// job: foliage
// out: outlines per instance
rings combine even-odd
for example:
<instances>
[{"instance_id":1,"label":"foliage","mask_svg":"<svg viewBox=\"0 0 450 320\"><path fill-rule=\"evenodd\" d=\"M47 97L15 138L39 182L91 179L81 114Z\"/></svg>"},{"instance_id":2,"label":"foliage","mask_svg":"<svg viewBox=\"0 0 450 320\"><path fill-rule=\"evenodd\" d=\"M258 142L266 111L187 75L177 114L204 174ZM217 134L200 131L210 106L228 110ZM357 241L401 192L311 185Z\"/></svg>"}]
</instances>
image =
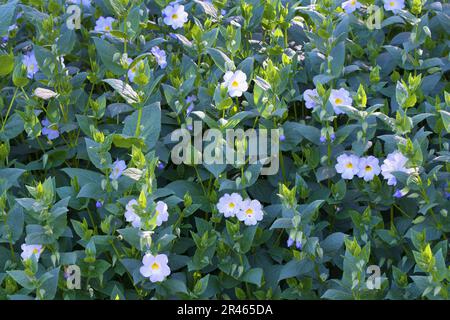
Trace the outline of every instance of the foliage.
<instances>
[{"instance_id":1,"label":"foliage","mask_svg":"<svg viewBox=\"0 0 450 320\"><path fill-rule=\"evenodd\" d=\"M338 0L299 1L277 0L188 1L146 0L65 1L61 0L0 0L0 163L0 299L320 299L449 299L448 236L450 232L450 121L449 50L450 8L448 3L425 0L406 1L403 9L392 11L380 0L364 0L354 12ZM278 174L261 175L261 164L173 164L171 133L180 128L189 128L193 121L202 121L203 129L281 128ZM224 195L236 193L255 202L247 205L257 212L261 203L262 220L248 221L237 212L226 218L217 205ZM67 287L68 266L80 267L81 289ZM356 166L374 155L378 173L367 175ZM367 285L372 264L381 268L380 286L374 289ZM81 8L80 29L70 27L75 11L67 10L72 3ZM152 267L171 274L148 276Z\"/></svg>"}]
</instances>

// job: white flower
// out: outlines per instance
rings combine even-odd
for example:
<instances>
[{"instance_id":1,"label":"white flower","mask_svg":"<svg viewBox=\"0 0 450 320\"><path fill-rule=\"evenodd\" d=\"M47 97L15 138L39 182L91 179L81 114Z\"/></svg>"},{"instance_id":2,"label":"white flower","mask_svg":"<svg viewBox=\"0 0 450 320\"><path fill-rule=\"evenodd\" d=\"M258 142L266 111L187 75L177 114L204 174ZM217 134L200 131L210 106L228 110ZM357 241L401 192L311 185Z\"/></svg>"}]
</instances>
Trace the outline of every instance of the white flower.
<instances>
[{"instance_id":1,"label":"white flower","mask_svg":"<svg viewBox=\"0 0 450 320\"><path fill-rule=\"evenodd\" d=\"M157 226L159 226L164 222L168 220L168 208L167 204L162 201L158 201L156 204L156 211L155 213L157 217L156 222Z\"/></svg>"},{"instance_id":2,"label":"white flower","mask_svg":"<svg viewBox=\"0 0 450 320\"><path fill-rule=\"evenodd\" d=\"M108 33L113 30L112 25L115 21L115 19L111 17L106 17L101 16L96 22L95 31L100 32Z\"/></svg>"},{"instance_id":3,"label":"white flower","mask_svg":"<svg viewBox=\"0 0 450 320\"><path fill-rule=\"evenodd\" d=\"M369 157L364 157L359 159L359 168L358 177L362 178L366 181L370 181L373 180L374 176L378 175L380 172L379 160L376 157L372 156L367 156Z\"/></svg>"},{"instance_id":4,"label":"white flower","mask_svg":"<svg viewBox=\"0 0 450 320\"><path fill-rule=\"evenodd\" d=\"M381 167L381 172L384 178L384 179L388 180L388 185L396 185L397 183L396 177L391 173L398 171L404 172L408 174L412 173L414 169L407 169L405 166L408 160L400 151L395 151L389 154L388 154L387 158L383 161L383 165Z\"/></svg>"},{"instance_id":5,"label":"white flower","mask_svg":"<svg viewBox=\"0 0 450 320\"><path fill-rule=\"evenodd\" d=\"M405 6L405 1L403 0L383 0L384 4L384 9L387 11L392 11L395 13L399 10L403 9Z\"/></svg>"},{"instance_id":6,"label":"white flower","mask_svg":"<svg viewBox=\"0 0 450 320\"><path fill-rule=\"evenodd\" d=\"M224 75L224 80L223 84L227 87L229 96L232 97L238 97L242 96L243 92L247 91L248 87L247 81L247 77L245 73L239 70L235 71L237 72L227 71Z\"/></svg>"},{"instance_id":7,"label":"white flower","mask_svg":"<svg viewBox=\"0 0 450 320\"><path fill-rule=\"evenodd\" d=\"M352 155L342 154L337 159L337 163L335 166L336 171L342 175L340 176L344 179L353 179L354 175L358 174L359 168L359 159L356 155Z\"/></svg>"},{"instance_id":8,"label":"white flower","mask_svg":"<svg viewBox=\"0 0 450 320\"><path fill-rule=\"evenodd\" d=\"M30 259L33 255L35 256L36 260L39 260L39 258L43 250L43 246L41 245L32 245L22 244L21 247L22 250L21 257L24 260Z\"/></svg>"},{"instance_id":9,"label":"white flower","mask_svg":"<svg viewBox=\"0 0 450 320\"><path fill-rule=\"evenodd\" d=\"M27 70L27 77L30 79L32 79L36 72L37 73L39 71L39 67L36 59L34 51L32 51L23 56L22 63L26 66Z\"/></svg>"},{"instance_id":10,"label":"white flower","mask_svg":"<svg viewBox=\"0 0 450 320\"><path fill-rule=\"evenodd\" d=\"M239 212L242 201L242 196L236 193L232 193L231 195L227 194L224 194L219 200L217 207L220 213L224 214L224 217L230 217L234 216Z\"/></svg>"},{"instance_id":11,"label":"white flower","mask_svg":"<svg viewBox=\"0 0 450 320\"><path fill-rule=\"evenodd\" d=\"M163 20L165 24L170 26L174 29L181 28L188 20L188 15L189 14L184 11L184 7L183 5L175 4L171 4L173 5L169 5L162 11L164 18Z\"/></svg>"},{"instance_id":12,"label":"white flower","mask_svg":"<svg viewBox=\"0 0 450 320\"><path fill-rule=\"evenodd\" d=\"M156 46L151 49L151 52L156 59L156 61L161 68L162 69L164 69L167 65L167 61L166 52L158 47Z\"/></svg>"},{"instance_id":13,"label":"white flower","mask_svg":"<svg viewBox=\"0 0 450 320\"><path fill-rule=\"evenodd\" d=\"M339 110L339 106L351 106L352 104L352 99L350 96L349 92L343 88L342 88L338 90L332 89L330 95L329 100L333 107L334 111L338 116L338 114L342 114L345 112L340 109Z\"/></svg>"},{"instance_id":14,"label":"white flower","mask_svg":"<svg viewBox=\"0 0 450 320\"><path fill-rule=\"evenodd\" d=\"M353 12L357 9L361 8L361 3L360 3L356 0L349 0L342 3L342 7L345 11L348 15L349 14Z\"/></svg>"},{"instance_id":15,"label":"white flower","mask_svg":"<svg viewBox=\"0 0 450 320\"><path fill-rule=\"evenodd\" d=\"M246 225L256 225L259 220L260 222L263 218L263 214L262 207L261 203L257 200L255 200L245 199L245 200L241 202L240 209L237 213L236 216L240 221L244 221L245 226Z\"/></svg>"},{"instance_id":16,"label":"white flower","mask_svg":"<svg viewBox=\"0 0 450 320\"><path fill-rule=\"evenodd\" d=\"M151 282L160 282L164 280L171 273L170 269L168 265L168 257L164 254L159 254L155 256L151 254L146 254L142 261L143 265L140 269L140 273L145 277L149 278Z\"/></svg>"},{"instance_id":17,"label":"white flower","mask_svg":"<svg viewBox=\"0 0 450 320\"><path fill-rule=\"evenodd\" d=\"M308 89L304 91L303 96L305 103L305 107L308 109L313 109L319 106L316 101L319 97L317 90L318 89L312 89L314 90Z\"/></svg>"},{"instance_id":18,"label":"white flower","mask_svg":"<svg viewBox=\"0 0 450 320\"><path fill-rule=\"evenodd\" d=\"M136 214L135 210L135 206L138 206L138 203L136 199L133 199L129 201L126 206L125 218L127 222L131 222L132 226L135 228L140 228L141 224L141 218Z\"/></svg>"}]
</instances>

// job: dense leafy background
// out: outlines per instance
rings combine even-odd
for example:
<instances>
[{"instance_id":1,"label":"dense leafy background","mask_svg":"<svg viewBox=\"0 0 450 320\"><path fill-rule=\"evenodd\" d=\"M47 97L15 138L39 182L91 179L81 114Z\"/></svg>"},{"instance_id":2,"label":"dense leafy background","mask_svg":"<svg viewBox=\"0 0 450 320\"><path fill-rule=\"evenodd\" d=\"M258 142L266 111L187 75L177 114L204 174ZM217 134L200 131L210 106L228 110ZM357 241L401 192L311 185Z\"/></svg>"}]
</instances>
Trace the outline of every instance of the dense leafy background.
<instances>
[{"instance_id":1,"label":"dense leafy background","mask_svg":"<svg viewBox=\"0 0 450 320\"><path fill-rule=\"evenodd\" d=\"M0 5L0 94L1 120L0 139L0 299L138 299L197 298L308 299L447 299L450 293L448 259L450 163L449 5L436 0L409 0L400 12L383 11L380 28L370 29L368 5L383 7L382 1L364 0L361 8L348 15L339 0L319 0L312 7L308 1L182 1L189 21L177 30L163 23L162 12L169 1L96 0L82 9L81 30L69 30L66 24L68 4L61 0L11 0ZM202 120L205 128L283 128L279 174L261 177L259 165L230 166L175 165L170 162L170 132L187 125L193 120ZM153 283L138 272L146 249L138 230L125 221L124 214L127 201L140 198L151 211L156 201L162 200L169 206L169 220L153 230L151 252L167 254L171 273L163 282ZM408 167L414 168L413 174L397 174L397 187L389 186L381 175L368 182L357 177L344 181L335 169L337 157L346 151L360 156L373 155L383 161L393 150L399 150L409 159ZM238 192L264 204L264 219L255 226L246 226L235 218L225 219L215 206L224 193ZM227 70L243 70L250 88L239 98L230 98L220 85ZM327 101L331 89L346 88L354 102L337 116ZM73 263L81 267L82 290L67 289L64 269ZM368 290L365 280L368 265L379 265L382 273L381 289ZM39 259L21 260L21 244L38 244L45 247ZM318 88L321 106L313 111L305 107L303 91ZM33 50L39 71L30 80L23 66L24 58ZM114 17L113 30L106 35L94 31L98 17ZM124 160L128 169L116 180L109 178L115 160ZM302 231L302 248L285 245L291 230ZM150 50L156 46L167 53L167 66L161 69ZM127 58L133 59L141 73L134 82L129 81ZM197 96L191 114L186 97Z\"/></svg>"}]
</instances>

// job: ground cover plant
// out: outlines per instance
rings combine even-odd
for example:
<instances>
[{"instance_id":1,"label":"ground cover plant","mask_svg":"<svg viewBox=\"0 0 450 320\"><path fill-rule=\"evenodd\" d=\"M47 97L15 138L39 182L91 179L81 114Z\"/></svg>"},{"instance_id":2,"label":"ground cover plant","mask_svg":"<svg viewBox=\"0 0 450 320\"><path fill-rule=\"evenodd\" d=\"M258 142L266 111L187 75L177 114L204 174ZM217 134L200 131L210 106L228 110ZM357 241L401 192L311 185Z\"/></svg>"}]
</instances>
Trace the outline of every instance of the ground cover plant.
<instances>
[{"instance_id":1,"label":"ground cover plant","mask_svg":"<svg viewBox=\"0 0 450 320\"><path fill-rule=\"evenodd\" d=\"M243 0L183 1L103 0L0 0L0 299L448 299L450 274L448 258L450 227L450 115L449 54L450 6L445 1L421 0L321 0L315 1ZM242 137L227 143L224 134L240 130L271 130L269 158L276 169L265 173L268 162L251 162L248 149L256 144ZM174 131L200 136L208 129L215 129L216 139L204 139L183 149L183 161L175 161ZM244 161L219 162L195 161L209 146L219 157L225 154L224 146L244 150Z\"/></svg>"}]
</instances>

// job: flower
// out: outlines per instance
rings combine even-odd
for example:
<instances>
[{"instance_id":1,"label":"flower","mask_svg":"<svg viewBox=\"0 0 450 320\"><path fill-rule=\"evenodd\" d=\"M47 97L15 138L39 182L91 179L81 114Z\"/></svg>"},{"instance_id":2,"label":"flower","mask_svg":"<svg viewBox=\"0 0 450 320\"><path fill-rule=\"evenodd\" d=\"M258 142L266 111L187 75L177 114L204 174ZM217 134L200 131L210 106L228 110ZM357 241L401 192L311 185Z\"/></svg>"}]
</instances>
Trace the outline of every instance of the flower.
<instances>
[{"instance_id":1,"label":"flower","mask_svg":"<svg viewBox=\"0 0 450 320\"><path fill-rule=\"evenodd\" d=\"M96 208L101 208L103 205L102 201L98 201L100 200L96 201Z\"/></svg>"},{"instance_id":2,"label":"flower","mask_svg":"<svg viewBox=\"0 0 450 320\"><path fill-rule=\"evenodd\" d=\"M26 66L27 70L27 77L30 79L32 79L37 72L39 71L39 67L36 59L34 51L31 51L24 55L22 61L25 66Z\"/></svg>"},{"instance_id":3,"label":"flower","mask_svg":"<svg viewBox=\"0 0 450 320\"><path fill-rule=\"evenodd\" d=\"M156 59L156 61L161 68L162 69L164 69L167 65L166 56L166 52L158 47L159 46L156 46L151 49L151 52Z\"/></svg>"},{"instance_id":4,"label":"flower","mask_svg":"<svg viewBox=\"0 0 450 320\"><path fill-rule=\"evenodd\" d=\"M340 109L339 110L339 106L351 106L352 104L352 99L350 96L348 91L343 88L341 88L338 90L332 89L330 95L329 100L333 107L334 111L338 116L338 114L342 114L345 112Z\"/></svg>"},{"instance_id":5,"label":"flower","mask_svg":"<svg viewBox=\"0 0 450 320\"><path fill-rule=\"evenodd\" d=\"M141 224L141 220L140 216L136 214L135 210L135 206L138 206L138 203L136 199L133 199L129 201L126 206L125 218L127 222L131 222L132 226L135 228L140 228Z\"/></svg>"},{"instance_id":6,"label":"flower","mask_svg":"<svg viewBox=\"0 0 450 320\"><path fill-rule=\"evenodd\" d=\"M115 21L115 19L111 17L106 17L100 16L97 20L96 22L95 31L99 32L110 33L110 32L112 29L112 25Z\"/></svg>"},{"instance_id":7,"label":"flower","mask_svg":"<svg viewBox=\"0 0 450 320\"><path fill-rule=\"evenodd\" d=\"M164 222L168 220L168 208L167 204L162 201L158 201L156 204L156 209L155 213L157 217L156 222L157 226L159 226Z\"/></svg>"},{"instance_id":8,"label":"flower","mask_svg":"<svg viewBox=\"0 0 450 320\"><path fill-rule=\"evenodd\" d=\"M349 0L342 3L342 7L345 11L348 15L349 14L353 12L357 9L361 8L361 3L360 3L356 0Z\"/></svg>"},{"instance_id":9,"label":"flower","mask_svg":"<svg viewBox=\"0 0 450 320\"><path fill-rule=\"evenodd\" d=\"M163 254L159 254L155 256L151 254L147 253L142 260L143 265L140 269L140 273L145 277L149 278L151 282L160 282L164 280L171 273L170 269L168 265L168 259L167 255Z\"/></svg>"},{"instance_id":10,"label":"flower","mask_svg":"<svg viewBox=\"0 0 450 320\"><path fill-rule=\"evenodd\" d=\"M397 189L396 190L393 195L395 198L402 198L404 195L402 191L403 190Z\"/></svg>"},{"instance_id":11,"label":"flower","mask_svg":"<svg viewBox=\"0 0 450 320\"><path fill-rule=\"evenodd\" d=\"M296 243L296 248L300 250L302 249L302 241L301 240L297 240Z\"/></svg>"},{"instance_id":12,"label":"flower","mask_svg":"<svg viewBox=\"0 0 450 320\"><path fill-rule=\"evenodd\" d=\"M198 98L194 95L193 95L186 97L185 102L187 104L186 115L187 116L191 113L194 107L194 103L197 99Z\"/></svg>"},{"instance_id":13,"label":"flower","mask_svg":"<svg viewBox=\"0 0 450 320\"><path fill-rule=\"evenodd\" d=\"M405 7L405 1L403 0L383 0L384 4L384 9L387 11L392 11L395 13Z\"/></svg>"},{"instance_id":14,"label":"flower","mask_svg":"<svg viewBox=\"0 0 450 320\"><path fill-rule=\"evenodd\" d=\"M293 240L290 236L287 241L287 247L291 247L294 243L294 238Z\"/></svg>"},{"instance_id":15,"label":"flower","mask_svg":"<svg viewBox=\"0 0 450 320\"><path fill-rule=\"evenodd\" d=\"M326 136L322 135L321 135L319 139L321 143L325 143L327 140Z\"/></svg>"},{"instance_id":16,"label":"flower","mask_svg":"<svg viewBox=\"0 0 450 320\"><path fill-rule=\"evenodd\" d=\"M217 207L220 213L224 214L224 217L233 217L239 212L242 201L242 196L237 193L232 193L231 195L227 194L224 194L219 200Z\"/></svg>"},{"instance_id":17,"label":"flower","mask_svg":"<svg viewBox=\"0 0 450 320\"><path fill-rule=\"evenodd\" d=\"M319 99L319 95L318 94L317 89L312 89L314 90L308 89L304 91L303 96L303 97L305 101L305 107L308 109L313 109L319 106L318 102L317 104L317 99Z\"/></svg>"},{"instance_id":18,"label":"flower","mask_svg":"<svg viewBox=\"0 0 450 320\"><path fill-rule=\"evenodd\" d=\"M336 171L342 175L340 176L344 179L349 179L349 180L353 179L354 175L358 174L359 170L359 159L356 155L352 155L342 154L337 159L337 163L335 166Z\"/></svg>"},{"instance_id":19,"label":"flower","mask_svg":"<svg viewBox=\"0 0 450 320\"><path fill-rule=\"evenodd\" d=\"M47 118L45 118L45 119L41 121L41 123L43 126L42 130L41 131L43 135L46 135L49 140L53 140L59 137L59 132L56 128L54 124L53 126Z\"/></svg>"},{"instance_id":20,"label":"flower","mask_svg":"<svg viewBox=\"0 0 450 320\"><path fill-rule=\"evenodd\" d=\"M379 174L380 172L379 161L376 157L372 156L367 156L369 157L364 157L359 159L359 168L358 177L362 178L366 181L370 181L373 180L374 176Z\"/></svg>"},{"instance_id":21,"label":"flower","mask_svg":"<svg viewBox=\"0 0 450 320\"><path fill-rule=\"evenodd\" d=\"M247 91L248 87L248 85L246 81L247 77L245 73L239 70L235 71L237 72L227 71L224 75L224 80L223 84L227 87L229 96L232 97L238 97L242 96L243 92Z\"/></svg>"},{"instance_id":22,"label":"flower","mask_svg":"<svg viewBox=\"0 0 450 320\"><path fill-rule=\"evenodd\" d=\"M408 174L412 173L413 169L407 169L405 166L408 160L400 151L395 151L389 154L388 154L387 158L383 161L383 165L381 167L381 172L384 178L384 179L388 180L387 184L395 186L397 183L396 177L391 173L398 171L404 172Z\"/></svg>"},{"instance_id":23,"label":"flower","mask_svg":"<svg viewBox=\"0 0 450 320\"><path fill-rule=\"evenodd\" d=\"M335 133L333 133L330 135L330 139L332 143L334 141L336 137Z\"/></svg>"},{"instance_id":24,"label":"flower","mask_svg":"<svg viewBox=\"0 0 450 320\"><path fill-rule=\"evenodd\" d=\"M41 245L32 245L22 244L21 247L22 250L21 257L24 260L30 259L34 254L35 257L38 261L40 256L43 251L43 246Z\"/></svg>"},{"instance_id":25,"label":"flower","mask_svg":"<svg viewBox=\"0 0 450 320\"><path fill-rule=\"evenodd\" d=\"M245 200L241 202L240 209L236 214L236 216L240 221L244 221L245 226L246 225L256 225L259 220L260 222L263 218L263 214L262 207L261 203L257 200L255 200L245 199Z\"/></svg>"},{"instance_id":26,"label":"flower","mask_svg":"<svg viewBox=\"0 0 450 320\"><path fill-rule=\"evenodd\" d=\"M184 11L184 7L183 5L175 4L171 4L173 5L168 5L162 12L163 16L164 16L163 20L165 24L170 26L174 29L181 28L188 20L188 15L189 14Z\"/></svg>"},{"instance_id":27,"label":"flower","mask_svg":"<svg viewBox=\"0 0 450 320\"><path fill-rule=\"evenodd\" d=\"M113 180L117 180L122 174L123 172L127 167L125 161L121 160L117 160L113 163L112 167L112 171L109 177Z\"/></svg>"}]
</instances>

